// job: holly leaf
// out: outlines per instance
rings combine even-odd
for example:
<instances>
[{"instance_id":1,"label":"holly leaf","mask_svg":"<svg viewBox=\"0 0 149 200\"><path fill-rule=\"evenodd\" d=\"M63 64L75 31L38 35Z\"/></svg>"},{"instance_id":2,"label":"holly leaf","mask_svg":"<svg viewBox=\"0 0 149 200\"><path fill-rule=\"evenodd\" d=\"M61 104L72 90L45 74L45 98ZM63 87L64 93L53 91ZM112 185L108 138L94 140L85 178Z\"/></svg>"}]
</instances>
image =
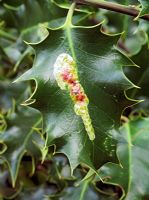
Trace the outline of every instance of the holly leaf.
<instances>
[{"instance_id":1,"label":"holly leaf","mask_svg":"<svg viewBox=\"0 0 149 200\"><path fill-rule=\"evenodd\" d=\"M2 196L7 199L13 198L17 195L20 190L20 186L18 185L14 188L10 187L12 186L8 184L9 182L9 171L4 168L5 167L1 165L1 162L0 164L1 173L0 176L0 197L2 197Z\"/></svg>"},{"instance_id":2,"label":"holly leaf","mask_svg":"<svg viewBox=\"0 0 149 200\"><path fill-rule=\"evenodd\" d=\"M43 116L44 129L47 133L47 146L56 145L56 151L66 154L69 160L71 167L71 173L78 164L83 163L95 169L96 169L108 161L116 162L116 154L115 154L116 142L111 136L109 132L112 129L119 126L120 117L122 112L126 107L131 105L132 101L126 97L125 92L128 89L134 87L134 86L126 77L123 72L122 66L127 65L132 65L132 61L118 51L115 45L121 35L112 36L101 33L99 26L89 27L91 28L73 26L70 21L72 11L72 6L70 9L64 26L54 30L49 29L49 36L42 42L36 45L32 45L36 53L36 57L32 68L15 81L35 80L36 86L33 95L29 98L29 102L33 100L32 106L40 111ZM89 113L95 132L95 141L90 141L88 137L81 117L76 115L74 111L74 105L68 92L61 90L57 83L53 73L54 68L54 64L57 58L62 53L66 53L71 55L76 63L76 65L78 72L79 80L89 100Z\"/></svg>"},{"instance_id":3,"label":"holly leaf","mask_svg":"<svg viewBox=\"0 0 149 200\"><path fill-rule=\"evenodd\" d=\"M118 141L117 153L121 166L110 163L105 164L100 170L101 176L105 181L106 183L115 184L113 185L118 184L123 190L123 196L120 198L122 199L125 197L126 200L130 199L141 200L139 199L144 199L149 197L149 185L148 181L149 175L148 173L149 163L147 158L149 149L148 143L149 139L148 133L149 127L149 118L139 118L131 121L130 121L122 126L119 131L113 131L113 136L114 134Z\"/></svg>"},{"instance_id":4,"label":"holly leaf","mask_svg":"<svg viewBox=\"0 0 149 200\"><path fill-rule=\"evenodd\" d=\"M15 184L21 160L24 154L27 153L33 157L39 157L40 155L39 147L37 145L39 140L40 143L41 141L41 137L37 137L36 134L35 128L36 128L40 125L41 121L41 116L39 112L31 108L28 108L18 107L16 112L8 116L7 120L8 128L4 132L0 134L0 159L4 160L7 164L10 172L13 188Z\"/></svg>"},{"instance_id":5,"label":"holly leaf","mask_svg":"<svg viewBox=\"0 0 149 200\"><path fill-rule=\"evenodd\" d=\"M130 79L131 80L142 89L137 90L135 89L129 91L129 95L133 98L138 98L136 99L145 100L139 104L138 104L134 107L138 110L141 110L147 113L149 112L149 93L148 86L149 82L148 78L149 74L149 57L148 59L149 50L147 45L148 44L144 45L139 53L131 57L134 62L139 66L141 67L133 70L130 68L126 70L126 74Z\"/></svg>"},{"instance_id":6,"label":"holly leaf","mask_svg":"<svg viewBox=\"0 0 149 200\"><path fill-rule=\"evenodd\" d=\"M76 200L82 200L89 199L100 200L98 199L103 200L113 200L115 199L114 195L112 196L100 193L96 190L93 184L89 182L91 180L87 180L85 181L78 186L74 187L75 186L67 187L64 191L60 196L60 199L63 200L67 200L71 199ZM51 196L51 199L56 200L57 198L53 196L53 199Z\"/></svg>"},{"instance_id":7,"label":"holly leaf","mask_svg":"<svg viewBox=\"0 0 149 200\"><path fill-rule=\"evenodd\" d=\"M30 1L21 0L21 2L19 6L17 8L14 2L12 3L9 1L4 4L4 7L6 11L7 15L5 13L2 15L2 19L6 19L7 24L10 25L9 22L12 23L11 19L12 20L16 28L21 31L24 31L28 29L32 29L32 28L40 23L43 23L48 22L54 19L57 19L61 17L64 17L66 13L66 11L62 9L60 9L51 2L51 0L45 1L47 0L39 0L33 1L33 2L29 0Z\"/></svg>"},{"instance_id":8,"label":"holly leaf","mask_svg":"<svg viewBox=\"0 0 149 200\"><path fill-rule=\"evenodd\" d=\"M138 0L141 4L142 8L141 6L141 10L139 14L139 17L144 15L148 15L149 13L149 4L148 0Z\"/></svg>"},{"instance_id":9,"label":"holly leaf","mask_svg":"<svg viewBox=\"0 0 149 200\"><path fill-rule=\"evenodd\" d=\"M146 38L146 42L148 45L149 47L149 25L148 21L142 20L140 20L139 23L138 30L142 31Z\"/></svg>"},{"instance_id":10,"label":"holly leaf","mask_svg":"<svg viewBox=\"0 0 149 200\"><path fill-rule=\"evenodd\" d=\"M18 105L21 103L22 103L23 99L28 97L30 89L27 84L23 84L25 83L19 85L10 83L9 81L0 81L0 97L1 95L0 102L0 111L3 113L5 113L12 109L13 105L13 101L15 101L15 104Z\"/></svg>"}]
</instances>

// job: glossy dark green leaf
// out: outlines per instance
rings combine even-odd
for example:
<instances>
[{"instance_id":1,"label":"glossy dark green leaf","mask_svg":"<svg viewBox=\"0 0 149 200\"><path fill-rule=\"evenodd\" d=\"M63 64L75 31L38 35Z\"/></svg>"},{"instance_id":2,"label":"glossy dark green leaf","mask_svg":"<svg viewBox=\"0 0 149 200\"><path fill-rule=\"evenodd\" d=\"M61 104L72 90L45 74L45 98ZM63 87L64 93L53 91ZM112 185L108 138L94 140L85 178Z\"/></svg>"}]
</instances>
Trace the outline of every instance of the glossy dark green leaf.
<instances>
[{"instance_id":1,"label":"glossy dark green leaf","mask_svg":"<svg viewBox=\"0 0 149 200\"><path fill-rule=\"evenodd\" d=\"M7 164L10 171L12 182L12 184L14 187L17 176L21 160L24 154L27 153L32 156L40 156L40 152L38 146L39 144L37 143L39 139L36 141L37 138L36 135L37 134L34 129L40 125L41 127L41 117L39 112L33 109L25 107L26 108L20 107L18 107L16 111L7 117L7 123L8 125L7 130L0 134L0 143L2 147L0 153L0 158L4 160Z\"/></svg>"},{"instance_id":2,"label":"glossy dark green leaf","mask_svg":"<svg viewBox=\"0 0 149 200\"><path fill-rule=\"evenodd\" d=\"M149 25L148 21L142 20L140 20L139 23L138 29L142 31L143 31L146 36L146 42L148 45L149 47Z\"/></svg>"},{"instance_id":3,"label":"glossy dark green leaf","mask_svg":"<svg viewBox=\"0 0 149 200\"><path fill-rule=\"evenodd\" d=\"M140 89L139 90L134 89L130 91L129 96L130 94L132 98L137 98L141 100L145 100L141 103L140 103L137 105L136 106L137 109L142 110L145 112L149 112L149 91L148 87L149 83L149 56L149 52L147 44L143 46L140 52L132 57L132 60L141 68L132 69L130 68L126 70L126 74L134 83L140 87Z\"/></svg>"},{"instance_id":4,"label":"glossy dark green leaf","mask_svg":"<svg viewBox=\"0 0 149 200\"><path fill-rule=\"evenodd\" d=\"M59 198L61 200L71 200L69 199L78 200L87 200L91 199L96 200L115 200L116 198L112 196L104 194L99 193L91 183L87 180L86 181L82 183L78 186L74 187L67 187ZM58 198L54 197L50 199L56 200Z\"/></svg>"},{"instance_id":5,"label":"glossy dark green leaf","mask_svg":"<svg viewBox=\"0 0 149 200\"><path fill-rule=\"evenodd\" d=\"M110 192L103 191L98 189L93 181L94 177L94 175L81 182L79 184L76 182L78 179L77 180L72 182L68 181L67 182L68 186L67 184L66 186L61 193L53 195L53 197L51 194L50 198L53 200L58 200L56 199L65 200L70 200L68 199L79 200L91 199L98 200L114 200L118 199L114 192L108 191ZM75 170L79 172L79 168L78 168ZM82 173L81 170L80 173Z\"/></svg>"},{"instance_id":6,"label":"glossy dark green leaf","mask_svg":"<svg viewBox=\"0 0 149 200\"><path fill-rule=\"evenodd\" d=\"M20 190L21 187L18 185L14 188L12 188L10 182L11 182L10 179L9 171L5 169L5 166L4 168L1 164L0 167L0 198L1 200L3 196L4 198L8 199L13 198L17 195Z\"/></svg>"},{"instance_id":7,"label":"glossy dark green leaf","mask_svg":"<svg viewBox=\"0 0 149 200\"><path fill-rule=\"evenodd\" d=\"M148 0L137 0L141 3L142 9L141 7L141 11L139 15L141 16L149 14L149 4Z\"/></svg>"},{"instance_id":8,"label":"glossy dark green leaf","mask_svg":"<svg viewBox=\"0 0 149 200\"><path fill-rule=\"evenodd\" d=\"M28 28L32 28L40 23L42 23L47 22L60 17L64 17L66 13L65 10L61 9L60 9L52 3L51 2L50 0L46 1L47 0L38 0L34 1L28 0L29 1L22 0L21 3L22 4L15 9L14 9L10 6L9 8L9 2L7 2L6 8L9 12L7 13L11 14L8 16L12 17L13 15L12 21L13 19L14 26L18 29L23 31L24 30ZM5 20L7 21L9 18ZM5 17L5 14L4 16L1 17ZM11 23L10 25L12 25ZM11 2L10 3L11 5Z\"/></svg>"},{"instance_id":9,"label":"glossy dark green leaf","mask_svg":"<svg viewBox=\"0 0 149 200\"><path fill-rule=\"evenodd\" d=\"M15 84L10 83L12 82L6 81L0 81L0 110L3 114L4 113L8 112L8 110L12 109L14 100L16 102L14 103L18 105L23 102L24 98L27 98L29 94L30 89L27 84L23 84L25 83L19 85Z\"/></svg>"},{"instance_id":10,"label":"glossy dark green leaf","mask_svg":"<svg viewBox=\"0 0 149 200\"><path fill-rule=\"evenodd\" d=\"M149 133L148 135L149 127L149 118L137 118L125 124L121 127L119 131L113 131L113 135L118 139L118 145L117 152L121 166L110 163L105 164L100 170L101 175L105 182L113 184L118 184L123 190L123 199L128 200L133 199L137 200L149 198L149 185L148 180L149 176L148 171L149 167L149 163L147 157L148 157L149 145L148 146L149 140Z\"/></svg>"},{"instance_id":11,"label":"glossy dark green leaf","mask_svg":"<svg viewBox=\"0 0 149 200\"><path fill-rule=\"evenodd\" d=\"M65 156L61 154L53 157L46 159L42 164L39 159L37 163L36 161L36 166L34 172L34 173L30 178L28 175L31 171L27 168L31 168L32 162L27 160L26 159L25 155L21 164L17 181L21 181L21 185L22 187L16 198L16 199L20 200L24 200L28 198L32 200L39 199L43 199L45 200L52 199L48 197L51 196L49 197L57 195L56 196L64 190L67 186L67 182L73 182L70 180L65 180L63 172L68 170L67 174L68 172L70 175L70 167L66 168L69 165Z\"/></svg>"},{"instance_id":12,"label":"glossy dark green leaf","mask_svg":"<svg viewBox=\"0 0 149 200\"><path fill-rule=\"evenodd\" d=\"M119 35L113 36L106 35L100 32L100 27L96 26L91 28L79 27L72 26L70 23L69 12L65 25L59 29L53 30L49 30L49 36L42 42L36 45L33 45L36 53L36 58L33 67L19 78L16 81L23 81L32 79L36 81L36 90L31 98L36 100L32 106L37 109L40 110L43 116L44 129L47 133L47 146L55 144L58 151L65 153L68 157L72 171L80 163L84 163L93 168L98 168L107 161L116 161L115 148L116 143L109 133L109 131L115 127L119 126L120 117L123 109L132 104L132 101L128 100L125 95L125 90L126 90L135 86L124 76L122 67L125 65L132 65L131 61L117 50L116 45ZM53 74L55 59L62 53L67 53L71 55L75 61L77 66L80 81L89 99L89 113L91 117L96 136L95 140L91 142L88 137L81 118L75 114L72 101L68 93L60 89Z\"/></svg>"}]
</instances>

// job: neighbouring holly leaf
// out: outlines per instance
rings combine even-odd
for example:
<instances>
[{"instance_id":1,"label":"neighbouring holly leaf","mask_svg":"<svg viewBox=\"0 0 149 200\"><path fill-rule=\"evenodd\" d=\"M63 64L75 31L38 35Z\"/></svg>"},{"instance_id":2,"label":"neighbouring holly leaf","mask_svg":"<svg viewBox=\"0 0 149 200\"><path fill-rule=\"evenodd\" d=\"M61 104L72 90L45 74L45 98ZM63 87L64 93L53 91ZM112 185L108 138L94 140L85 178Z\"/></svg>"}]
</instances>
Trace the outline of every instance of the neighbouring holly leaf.
<instances>
[{"instance_id":1,"label":"neighbouring holly leaf","mask_svg":"<svg viewBox=\"0 0 149 200\"><path fill-rule=\"evenodd\" d=\"M18 85L10 83L12 82L6 81L0 81L0 110L2 113L6 113L7 112L11 109L12 109L13 105L13 101L15 101L15 104L20 105L18 104L22 103L23 99L28 97L30 89L30 88L27 84L23 84L25 83Z\"/></svg>"},{"instance_id":2,"label":"neighbouring holly leaf","mask_svg":"<svg viewBox=\"0 0 149 200\"><path fill-rule=\"evenodd\" d=\"M121 199L129 200L132 199L138 200L143 199L149 199L149 185L148 181L149 175L148 173L149 163L147 158L149 149L149 144L148 146L149 138L148 132L149 130L149 118L138 118L133 120L132 120L122 126L119 131L113 131L113 135L117 138L118 142L117 152L121 166L110 163L105 164L100 170L100 174L104 180L105 177L105 182L112 184L116 184L120 185L123 189L123 196Z\"/></svg>"},{"instance_id":3,"label":"neighbouring holly leaf","mask_svg":"<svg viewBox=\"0 0 149 200\"><path fill-rule=\"evenodd\" d=\"M125 65L132 65L131 61L117 50L116 46L115 46L120 36L118 35L112 36L106 35L100 32L100 27L98 26L88 28L84 27L78 27L72 26L70 22L71 14L71 9L68 14L66 22L63 27L55 30L49 29L49 36L42 42L33 46L36 52L36 56L33 67L19 78L16 81L35 80L36 84L36 88L32 96L29 100L34 99L33 107L39 110L43 116L44 129L47 133L47 146L56 145L56 151L61 152L67 155L71 166L71 172L80 163L84 163L93 168L96 169L108 161L116 161L116 153L115 155L116 142L109 133L109 130L119 126L120 117L122 112L126 107L131 105L132 101L125 96L125 91L135 86L124 75L122 67ZM61 90L56 81L53 73L55 60L62 53L67 53L71 55L75 61L77 66L79 79L89 99L89 112L96 135L95 141L91 142L88 137L81 118L75 114L73 103L68 92Z\"/></svg>"},{"instance_id":4,"label":"neighbouring holly leaf","mask_svg":"<svg viewBox=\"0 0 149 200\"><path fill-rule=\"evenodd\" d=\"M5 2L8 3L8 4L4 4L4 6L6 9L6 10L1 17L3 19L7 22L7 25L11 26L12 21L10 21L11 23L9 24L9 19L13 21L14 26L19 30L26 31L24 30L28 28L30 29L39 24L40 23L44 23L52 20L55 19L55 20L61 17L64 17L66 13L67 12L63 9L60 9L56 6L49 0L38 0L34 1L28 0L29 1L22 0L21 3L21 5L14 9L11 6L9 7L9 3L12 3L10 2ZM13 15L13 19L12 17Z\"/></svg>"},{"instance_id":5,"label":"neighbouring holly leaf","mask_svg":"<svg viewBox=\"0 0 149 200\"><path fill-rule=\"evenodd\" d=\"M47 186L41 185L42 186L37 186L33 188L24 190L20 193L16 199L17 200L24 200L28 199L33 200L49 200L49 199L48 195L52 192L50 191L54 191L55 188L53 187L54 188L49 188L48 184Z\"/></svg>"},{"instance_id":6,"label":"neighbouring holly leaf","mask_svg":"<svg viewBox=\"0 0 149 200\"><path fill-rule=\"evenodd\" d=\"M82 180L85 169L81 168L77 167L74 172L75 178L71 179L66 179L66 187L60 192L49 196L51 200L55 200L59 199L62 200L66 200L71 199L76 200L95 199L106 200L104 199L112 200L116 200L117 198L114 192L111 191L107 193L104 191L99 190L96 186L97 185L93 182L94 176L94 174L83 181L79 182L79 180ZM62 180L63 180L63 170L61 171L59 171L59 179ZM58 159L62 160L62 159L59 155ZM57 167L58 165L55 166L56 171L57 171ZM65 166L66 168L66 165Z\"/></svg>"},{"instance_id":7,"label":"neighbouring holly leaf","mask_svg":"<svg viewBox=\"0 0 149 200\"><path fill-rule=\"evenodd\" d=\"M7 199L14 198L18 193L19 191L20 193L20 186L18 185L14 188L13 189L9 183L10 179L9 171L7 170L6 169L2 163L0 163L0 172L1 170L0 177L0 198L3 197Z\"/></svg>"},{"instance_id":8,"label":"neighbouring holly leaf","mask_svg":"<svg viewBox=\"0 0 149 200\"><path fill-rule=\"evenodd\" d=\"M149 25L148 21L143 20L139 20L139 24L138 29L139 30L143 31L146 36L146 42L148 45L149 47Z\"/></svg>"},{"instance_id":9,"label":"neighbouring holly leaf","mask_svg":"<svg viewBox=\"0 0 149 200\"><path fill-rule=\"evenodd\" d=\"M125 40L125 36L129 34L127 33L131 30L128 28L130 25L131 22L132 24L131 23L131 27L134 22L133 23L132 17L131 17L127 15L125 15L121 13L114 12L110 12L107 10L106 9L105 13L108 18L108 24L107 28L110 28L111 31L116 32L123 32L124 30L123 37ZM116 3L128 6L129 4L133 4L134 7L134 2L129 1L131 0L126 0L120 1L122 0L115 0L113 1L109 0L105 0L110 2L112 3ZM117 20L118 19L120 20Z\"/></svg>"},{"instance_id":10,"label":"neighbouring holly leaf","mask_svg":"<svg viewBox=\"0 0 149 200\"><path fill-rule=\"evenodd\" d=\"M120 32L124 31L124 33L122 35L121 40L119 40L119 46L127 55L131 56L137 54L141 49L144 44L148 42L147 37L147 30L146 30L149 24L143 20L140 19L138 23L138 21L131 20L133 19L129 16L119 15L121 14L115 13L111 13L107 12L106 15L107 16L109 21L108 23L107 30L109 28L115 32L122 31ZM120 17L120 21L116 19ZM142 21L142 25L141 23ZM132 28L129 28L130 27Z\"/></svg>"},{"instance_id":11,"label":"neighbouring holly leaf","mask_svg":"<svg viewBox=\"0 0 149 200\"><path fill-rule=\"evenodd\" d=\"M146 33L137 27L135 29L135 26L133 32L129 33L129 34L126 39L125 41L125 45L126 49L128 52L129 56L131 56L135 55L139 53L142 47L147 41Z\"/></svg>"},{"instance_id":12,"label":"neighbouring holly leaf","mask_svg":"<svg viewBox=\"0 0 149 200\"><path fill-rule=\"evenodd\" d=\"M0 40L0 51L1 49L0 64L1 71L0 74L0 79L5 78L3 77L7 78L14 77L15 74L19 73L20 68L16 73L18 66L21 68L21 72L26 65L30 66L28 65L32 64L31 54L33 54L32 49L29 47L24 43L23 43L22 39L19 34L17 30L16 32L16 29L11 29L7 27L6 29L6 26L3 30L0 31L0 35L1 35ZM2 31L2 35L1 32L1 31ZM5 77L4 75L5 73Z\"/></svg>"},{"instance_id":13,"label":"neighbouring holly leaf","mask_svg":"<svg viewBox=\"0 0 149 200\"><path fill-rule=\"evenodd\" d=\"M141 4L142 8L141 6L141 12L140 10L139 16L148 15L149 13L149 4L148 0L138 0Z\"/></svg>"},{"instance_id":14,"label":"neighbouring holly leaf","mask_svg":"<svg viewBox=\"0 0 149 200\"><path fill-rule=\"evenodd\" d=\"M84 200L88 199L101 200L113 200L117 199L112 195L111 196L109 195L104 194L100 193L96 190L94 185L91 182L90 184L90 180L87 180L85 181L78 186L75 186L67 187L62 194L59 195L59 198L53 196L53 198L51 195L51 199L56 200L58 199L63 200L71 200L69 199L78 200Z\"/></svg>"},{"instance_id":15,"label":"neighbouring holly leaf","mask_svg":"<svg viewBox=\"0 0 149 200\"><path fill-rule=\"evenodd\" d=\"M40 146L41 141L41 137L36 133L35 128L40 127L41 127L41 116L39 112L34 109L25 107L25 108L21 107L17 107L15 112L9 115L6 119L8 128L2 133L0 135L0 142L1 146L0 151L0 159L4 160L7 164L10 171L12 182L12 184L14 187L18 172L18 171L22 157L26 153L30 155L35 157L39 157L40 155L40 151L38 145Z\"/></svg>"},{"instance_id":16,"label":"neighbouring holly leaf","mask_svg":"<svg viewBox=\"0 0 149 200\"><path fill-rule=\"evenodd\" d=\"M134 89L129 91L129 95L133 98L137 98L144 101L139 104L136 105L136 108L140 110L142 110L147 113L149 113L149 92L148 88L149 82L149 55L149 50L147 44L143 46L140 52L132 57L131 58L140 68L133 69L129 68L126 69L126 74L135 84L141 88L141 89L138 90Z\"/></svg>"},{"instance_id":17,"label":"neighbouring holly leaf","mask_svg":"<svg viewBox=\"0 0 149 200\"><path fill-rule=\"evenodd\" d=\"M24 156L21 165L18 176L17 181L21 180L21 186L22 186L20 191L17 195L15 199L21 200L29 198L34 200L37 199L49 199L49 196L56 196L64 190L66 186L67 188L67 182L69 182L72 184L74 177L73 179L65 180L66 176L66 174L70 174L70 168L68 165L67 158L63 156L65 155L60 154L50 158L46 159L42 164L40 160L36 161L36 165L34 173L32 176L29 176L31 165L32 165L31 160L26 159L26 156ZM64 172L65 170L65 174L64 176Z\"/></svg>"}]
</instances>

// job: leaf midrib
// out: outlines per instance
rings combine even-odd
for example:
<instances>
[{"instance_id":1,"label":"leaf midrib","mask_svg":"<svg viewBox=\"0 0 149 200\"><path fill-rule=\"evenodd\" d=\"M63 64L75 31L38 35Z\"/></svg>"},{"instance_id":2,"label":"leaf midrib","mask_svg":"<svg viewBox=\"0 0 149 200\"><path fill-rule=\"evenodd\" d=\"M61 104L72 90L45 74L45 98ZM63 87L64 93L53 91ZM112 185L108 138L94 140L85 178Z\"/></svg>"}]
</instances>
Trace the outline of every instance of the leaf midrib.
<instances>
[{"instance_id":1,"label":"leaf midrib","mask_svg":"<svg viewBox=\"0 0 149 200\"><path fill-rule=\"evenodd\" d=\"M66 30L66 35L70 49L72 56L76 63L76 56L74 48L73 40L72 39L71 26L67 26L65 30Z\"/></svg>"}]
</instances>

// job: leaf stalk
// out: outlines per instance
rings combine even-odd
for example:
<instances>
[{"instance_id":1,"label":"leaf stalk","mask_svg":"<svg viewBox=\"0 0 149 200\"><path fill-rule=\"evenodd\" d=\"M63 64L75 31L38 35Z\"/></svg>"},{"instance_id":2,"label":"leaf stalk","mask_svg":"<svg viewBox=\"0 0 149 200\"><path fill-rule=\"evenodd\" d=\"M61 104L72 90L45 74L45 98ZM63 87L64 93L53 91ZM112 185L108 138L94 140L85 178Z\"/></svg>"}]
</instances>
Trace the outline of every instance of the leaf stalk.
<instances>
[{"instance_id":1,"label":"leaf stalk","mask_svg":"<svg viewBox=\"0 0 149 200\"><path fill-rule=\"evenodd\" d=\"M65 25L71 27L72 23L72 18L75 8L76 4L77 3L73 2L69 9L65 23Z\"/></svg>"}]
</instances>

